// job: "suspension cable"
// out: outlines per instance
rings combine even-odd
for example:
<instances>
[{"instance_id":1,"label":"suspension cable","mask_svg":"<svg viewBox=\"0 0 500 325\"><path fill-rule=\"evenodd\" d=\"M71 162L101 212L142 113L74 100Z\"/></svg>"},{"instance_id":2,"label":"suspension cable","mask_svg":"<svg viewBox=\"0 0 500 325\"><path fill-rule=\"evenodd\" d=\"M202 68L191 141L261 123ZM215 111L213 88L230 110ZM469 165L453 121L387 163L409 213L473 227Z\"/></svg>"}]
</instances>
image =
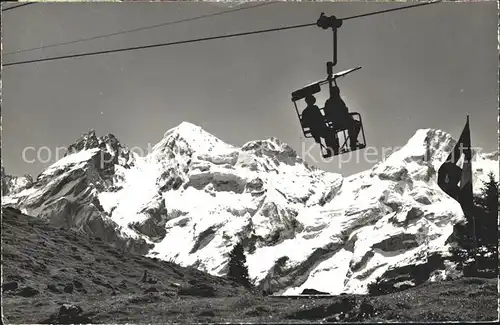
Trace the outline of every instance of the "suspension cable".
<instances>
[{"instance_id":1,"label":"suspension cable","mask_svg":"<svg viewBox=\"0 0 500 325\"><path fill-rule=\"evenodd\" d=\"M294 25L276 28L259 30L216 36L200 38L178 41L140 46L99 51L73 54L68 55L21 61L3 64L4 67L25 64L73 58L98 55L120 52L154 48L183 44L193 43L212 40L221 39L258 34L279 31L295 29L313 26L316 26L316 22L304 24ZM340 20L346 20L364 17L383 13L391 11L402 10L414 7L438 3L443 1L441 0L440 0L416 4L373 12L342 18Z\"/></svg>"},{"instance_id":2,"label":"suspension cable","mask_svg":"<svg viewBox=\"0 0 500 325\"><path fill-rule=\"evenodd\" d=\"M25 3L15 6L13 6L3 9L0 10L3 12L14 9L25 6L32 4L35 4L33 3Z\"/></svg>"},{"instance_id":3,"label":"suspension cable","mask_svg":"<svg viewBox=\"0 0 500 325\"><path fill-rule=\"evenodd\" d=\"M41 47L36 47L9 52L4 54L5 56L18 53L27 52L66 45L78 43L93 40L100 39L123 34L147 30L176 24L186 22L197 20L205 18L217 16L238 11L242 11L276 3L277 2L264 2L248 7L240 7L227 10L211 14L209 14L168 22L122 31L106 34L64 42L56 43L48 45Z\"/></svg>"},{"instance_id":4,"label":"suspension cable","mask_svg":"<svg viewBox=\"0 0 500 325\"><path fill-rule=\"evenodd\" d=\"M107 50L92 52L74 54L62 56L44 58L40 59L29 60L3 64L4 67L9 66L32 63L72 58L105 54L128 51L153 48L160 47L164 47L174 45L192 43L220 39L242 36L263 33L299 28L316 25L316 23L309 23L311 24L306 24L289 26L277 28L238 33L226 35L209 37L165 43L155 44L140 46Z\"/></svg>"}]
</instances>

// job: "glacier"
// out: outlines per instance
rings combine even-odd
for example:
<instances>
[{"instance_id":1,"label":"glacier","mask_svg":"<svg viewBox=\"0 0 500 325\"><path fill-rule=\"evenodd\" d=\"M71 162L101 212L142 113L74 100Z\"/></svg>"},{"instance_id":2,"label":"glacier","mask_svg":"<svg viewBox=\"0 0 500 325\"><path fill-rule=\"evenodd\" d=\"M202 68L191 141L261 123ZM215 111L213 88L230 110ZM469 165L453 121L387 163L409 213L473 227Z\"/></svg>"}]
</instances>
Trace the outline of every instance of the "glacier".
<instances>
[{"instance_id":1,"label":"glacier","mask_svg":"<svg viewBox=\"0 0 500 325\"><path fill-rule=\"evenodd\" d=\"M14 206L27 214L46 219L60 226L72 228L103 239L117 246L221 276L227 272L228 254L239 240L244 244L250 278L264 290L275 294L294 295L307 288L333 294L348 293L366 294L368 285L378 278L392 274L400 275L411 266L425 265L434 256L447 257L454 225L465 221L460 205L437 186L437 170L457 142L447 132L431 129L418 130L406 144L370 169L347 177L321 170L305 162L292 147L275 138L251 141L239 147L228 144L192 123L184 122L166 133L147 155L140 157L121 145L113 134L98 138L91 130L69 147L67 155L46 169L34 180L7 178L2 168L3 205ZM477 153L473 160L474 191L478 192L488 173L493 172L498 180L498 153ZM451 266L447 261L428 278L435 279L443 276Z\"/></svg>"}]
</instances>

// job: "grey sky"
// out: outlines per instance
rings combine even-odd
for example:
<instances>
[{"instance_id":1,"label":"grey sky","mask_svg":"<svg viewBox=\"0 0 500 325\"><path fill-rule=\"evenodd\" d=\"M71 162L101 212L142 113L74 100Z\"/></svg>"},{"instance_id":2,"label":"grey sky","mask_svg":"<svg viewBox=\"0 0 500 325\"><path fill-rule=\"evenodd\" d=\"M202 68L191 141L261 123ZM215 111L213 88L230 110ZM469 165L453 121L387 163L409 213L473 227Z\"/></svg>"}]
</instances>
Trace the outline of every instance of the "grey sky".
<instances>
[{"instance_id":1,"label":"grey sky","mask_svg":"<svg viewBox=\"0 0 500 325\"><path fill-rule=\"evenodd\" d=\"M159 141L165 131L185 120L197 124L228 143L240 145L248 141L274 136L288 143L301 154L302 133L289 94L309 83L326 77L325 64L332 56L331 32L315 27L301 29L153 49L7 67L3 69L3 141L2 156L7 172L13 174L30 173L36 175L49 163L24 163L21 153L25 147L50 147L67 146L89 129L95 129L98 136L113 132L124 145L144 148ZM360 65L364 68L339 81L341 92L350 109L362 113L368 145L376 148L401 146L420 128L439 128L458 137L464 125L466 114L470 114L473 145L492 151L498 148L497 72L498 64L497 39L497 2L484 3L444 3L347 21L339 31L339 61L336 72ZM35 4L3 13L3 47L5 52L45 45L218 12L228 7L226 3L138 3L122 4L104 3ZM276 3L250 10L103 39L3 57L4 63L50 56L172 41L314 22L322 12L342 17L403 5L382 3ZM366 161L343 163L339 169L338 158L328 163L316 163L321 168L346 175L369 168L372 164ZM319 159L318 148L314 148L313 155ZM322 103L326 98L320 95L317 102ZM305 146L310 147L313 141L308 139ZM34 158L32 151L27 158Z\"/></svg>"}]
</instances>

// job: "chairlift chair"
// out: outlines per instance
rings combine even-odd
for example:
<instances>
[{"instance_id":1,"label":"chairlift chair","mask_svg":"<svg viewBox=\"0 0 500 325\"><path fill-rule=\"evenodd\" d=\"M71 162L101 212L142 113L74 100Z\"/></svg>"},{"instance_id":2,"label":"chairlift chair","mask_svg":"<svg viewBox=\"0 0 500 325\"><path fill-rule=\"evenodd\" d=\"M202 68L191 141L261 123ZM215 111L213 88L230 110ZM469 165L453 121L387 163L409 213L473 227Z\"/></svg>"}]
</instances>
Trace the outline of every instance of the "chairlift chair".
<instances>
[{"instance_id":1,"label":"chairlift chair","mask_svg":"<svg viewBox=\"0 0 500 325\"><path fill-rule=\"evenodd\" d=\"M339 151L335 152L322 143L320 143L323 158L328 158L332 156L336 156L342 154L352 151L362 149L366 147L366 142L361 115L355 111L348 114L355 120L359 122L360 128L357 141L356 149L351 149L349 143L350 141L347 128L343 128L336 126L331 122L325 120L325 124L332 133L333 136L338 138L341 134L344 141L340 146ZM313 138L311 131L309 127L304 127L302 120L302 115L299 111L297 103L306 97L321 92L321 86L327 84L331 87L333 81L336 85L336 79L344 76L354 71L361 69L361 67L358 67L351 69L334 74L330 74L325 80L318 81L308 85L292 93L292 100L305 138ZM327 71L331 72L331 66L329 66ZM319 109L323 111L323 107Z\"/></svg>"}]
</instances>

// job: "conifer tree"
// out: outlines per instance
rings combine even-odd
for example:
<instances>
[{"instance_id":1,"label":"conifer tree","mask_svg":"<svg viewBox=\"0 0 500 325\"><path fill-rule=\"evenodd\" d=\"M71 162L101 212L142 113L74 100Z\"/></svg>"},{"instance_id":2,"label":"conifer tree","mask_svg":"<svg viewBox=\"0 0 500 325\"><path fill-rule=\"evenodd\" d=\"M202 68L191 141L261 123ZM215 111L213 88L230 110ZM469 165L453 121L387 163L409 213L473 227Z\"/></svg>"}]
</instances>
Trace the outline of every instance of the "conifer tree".
<instances>
[{"instance_id":1,"label":"conifer tree","mask_svg":"<svg viewBox=\"0 0 500 325\"><path fill-rule=\"evenodd\" d=\"M244 253L244 249L242 244L238 243L229 254L229 264L228 277L238 283L239 283L248 288L252 286L249 278L248 271L246 264L246 257Z\"/></svg>"},{"instance_id":2,"label":"conifer tree","mask_svg":"<svg viewBox=\"0 0 500 325\"><path fill-rule=\"evenodd\" d=\"M459 263L463 268L465 276L478 276L480 272L485 272L498 271L498 212L499 202L498 189L499 183L495 181L494 175L490 173L487 181L483 182L483 186L480 195L474 197L474 206L473 210L465 215L467 222L465 225L456 225L454 231L457 239L458 247L452 248L452 260ZM474 243L477 239L477 251ZM472 220L474 217L475 225L475 229Z\"/></svg>"},{"instance_id":3,"label":"conifer tree","mask_svg":"<svg viewBox=\"0 0 500 325\"><path fill-rule=\"evenodd\" d=\"M477 232L480 233L478 237L480 244L487 246L497 245L498 241L498 217L499 197L498 188L499 184L496 181L493 172L488 175L489 180L483 183L483 187L480 196L475 198L475 204L479 209L480 212L477 219L478 223Z\"/></svg>"}]
</instances>

